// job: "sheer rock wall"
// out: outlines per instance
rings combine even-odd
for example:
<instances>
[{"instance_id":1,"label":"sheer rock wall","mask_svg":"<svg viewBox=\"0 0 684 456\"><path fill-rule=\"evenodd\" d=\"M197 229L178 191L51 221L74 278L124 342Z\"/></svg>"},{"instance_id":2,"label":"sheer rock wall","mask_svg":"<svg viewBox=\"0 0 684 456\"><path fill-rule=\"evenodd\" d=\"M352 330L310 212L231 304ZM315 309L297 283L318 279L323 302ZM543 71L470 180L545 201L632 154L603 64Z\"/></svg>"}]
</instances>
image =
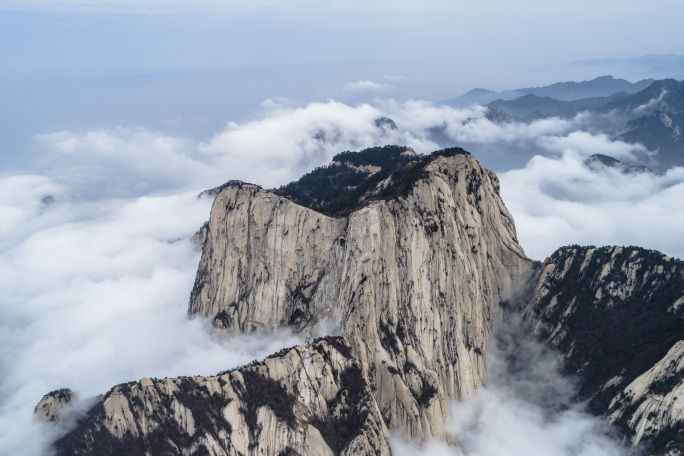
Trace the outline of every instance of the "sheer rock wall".
<instances>
[{"instance_id":1,"label":"sheer rock wall","mask_svg":"<svg viewBox=\"0 0 684 456\"><path fill-rule=\"evenodd\" d=\"M309 334L318 331L323 321L333 321L352 346L388 427L404 429L417 441L433 436L448 441L444 426L449 414L446 398L466 399L485 383L484 359L495 303L512 295L517 280L528 277L532 264L517 243L513 220L500 198L498 179L468 154L438 158L429 164L408 193L395 199L370 201L346 217L332 218L303 207L273 193L255 187L233 186L222 189L214 202L196 282L190 300L189 313L212 317L217 325L235 333L289 327Z\"/></svg>"}]
</instances>

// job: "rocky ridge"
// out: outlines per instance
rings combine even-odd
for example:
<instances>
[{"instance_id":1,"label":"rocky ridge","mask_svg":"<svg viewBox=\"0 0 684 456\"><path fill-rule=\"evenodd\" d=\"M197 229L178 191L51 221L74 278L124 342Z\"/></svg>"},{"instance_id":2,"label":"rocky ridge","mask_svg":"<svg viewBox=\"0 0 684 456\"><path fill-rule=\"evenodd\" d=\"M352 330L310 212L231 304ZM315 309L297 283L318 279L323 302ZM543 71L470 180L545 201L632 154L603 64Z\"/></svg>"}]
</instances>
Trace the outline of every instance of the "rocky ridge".
<instances>
[{"instance_id":1,"label":"rocky ridge","mask_svg":"<svg viewBox=\"0 0 684 456\"><path fill-rule=\"evenodd\" d=\"M683 418L684 414L684 341L679 340L654 366L631 382L622 392L611 400L608 417L610 421L630 430L632 444L636 445L643 441L650 450L656 454L678 455L684 452Z\"/></svg>"},{"instance_id":2,"label":"rocky ridge","mask_svg":"<svg viewBox=\"0 0 684 456\"><path fill-rule=\"evenodd\" d=\"M389 455L390 451L384 437L386 429L368 385L344 338L325 338L305 347L285 349L261 362L210 377L187 377L159 379L145 379L115 386L92 408L76 429L60 439L54 445L59 455L246 455Z\"/></svg>"},{"instance_id":3,"label":"rocky ridge","mask_svg":"<svg viewBox=\"0 0 684 456\"><path fill-rule=\"evenodd\" d=\"M405 167L420 166L420 173L406 194L386 199L365 199L345 217L331 217L304 207L272 191L234 186L223 189L214 202L204 249L190 303L189 314L213 317L216 325L235 333L290 327L301 332L314 333L323 321L333 320L350 343L370 383L384 420L390 427L403 429L418 442L431 437L448 440L444 427L449 413L445 398L465 399L485 383L484 356L492 326L494 305L511 294L517 280L527 275L532 263L517 244L513 220L500 198L496 175L482 168L471 155L463 153L447 156L436 154L426 163L407 163ZM392 187L392 175L377 184L382 189Z\"/></svg>"},{"instance_id":4,"label":"rocky ridge","mask_svg":"<svg viewBox=\"0 0 684 456\"><path fill-rule=\"evenodd\" d=\"M613 140L640 146L633 148L635 164L646 166L659 174L665 174L669 168L684 166L684 143L681 139L684 126L684 82L672 79L654 80L645 80L630 86L635 90L609 90L600 95L601 90L592 94L582 91L585 95L579 98L562 96L565 91L525 90L507 92L511 97L504 96L494 100L494 92L475 91L463 99L481 99L489 110L485 116L494 123L504 115L510 116L509 121L527 123L553 117L564 119L591 119L589 127L579 127L593 134L600 132L609 136ZM442 142L450 140L436 130L434 139ZM616 81L604 80L610 86ZM598 78L591 82L599 83L602 78ZM560 89L563 84L554 86ZM492 111L500 114L493 116ZM458 102L458 98L451 101Z\"/></svg>"},{"instance_id":5,"label":"rocky ridge","mask_svg":"<svg viewBox=\"0 0 684 456\"><path fill-rule=\"evenodd\" d=\"M606 97L619 92L634 93L644 89L653 82L652 78L632 83L623 79L617 79L609 76L601 76L589 81L575 82L571 81L555 83L544 87L537 87L523 88L499 92L478 88L470 91L458 97L446 100L441 103L454 107L466 107L479 104L483 105L498 100L511 100L530 94L542 97L550 97L558 100L569 101L594 97Z\"/></svg>"},{"instance_id":6,"label":"rocky ridge","mask_svg":"<svg viewBox=\"0 0 684 456\"><path fill-rule=\"evenodd\" d=\"M678 455L684 448L681 443L684 436L684 415L679 397L684 381L681 368L684 334L684 263L657 252L635 247L588 247L572 246L557 250L538 270L538 280L531 297L525 300L523 311L535 335L557 350L567 373L576 374L581 379L578 399L588 401L589 410L598 415L605 415L629 437L634 445L642 442L655 454L666 454L678 440Z\"/></svg>"}]
</instances>

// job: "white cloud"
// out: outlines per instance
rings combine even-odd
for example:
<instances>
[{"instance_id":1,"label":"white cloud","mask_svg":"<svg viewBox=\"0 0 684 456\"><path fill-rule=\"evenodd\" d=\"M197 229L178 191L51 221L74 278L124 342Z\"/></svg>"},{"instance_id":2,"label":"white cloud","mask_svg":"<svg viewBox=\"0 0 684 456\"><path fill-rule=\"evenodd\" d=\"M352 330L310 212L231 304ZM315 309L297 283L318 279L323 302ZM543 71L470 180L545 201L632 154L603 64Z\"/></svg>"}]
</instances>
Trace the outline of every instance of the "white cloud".
<instances>
[{"instance_id":1,"label":"white cloud","mask_svg":"<svg viewBox=\"0 0 684 456\"><path fill-rule=\"evenodd\" d=\"M0 250L13 245L25 236L26 231L32 231L31 224L49 219L52 205L62 199L63 188L45 176L35 175L17 175L13 176L0 177Z\"/></svg>"},{"instance_id":2,"label":"white cloud","mask_svg":"<svg viewBox=\"0 0 684 456\"><path fill-rule=\"evenodd\" d=\"M449 108L435 108L424 102L395 103L390 101L378 107L365 104L350 106L340 102L312 103L300 108L288 107L291 103L288 99L272 98L262 104L269 110L265 118L240 124L231 122L207 142L197 144L183 138L174 137L141 128L122 128L77 133L66 131L36 135L34 168L48 175L58 184L67 185L81 197L135 196L174 189L204 186L212 187L234 178L250 181L267 187L285 184L315 167L328 163L334 154L347 150L357 150L378 145L399 144L410 146L421 152L429 152L440 147L427 137L425 129L448 122L463 122L471 112L453 110ZM395 117L401 130L387 130L376 127L375 120L383 116Z\"/></svg>"},{"instance_id":3,"label":"white cloud","mask_svg":"<svg viewBox=\"0 0 684 456\"><path fill-rule=\"evenodd\" d=\"M398 456L414 456L418 455L433 456L464 456L459 447L436 441L423 442L421 446L406 440L405 436L398 432L391 432L388 439L393 455Z\"/></svg>"},{"instance_id":4,"label":"white cloud","mask_svg":"<svg viewBox=\"0 0 684 456\"><path fill-rule=\"evenodd\" d=\"M630 144L620 141L611 141L607 135L603 134L593 134L583 131L574 131L565 136L540 136L537 140L537 144L547 151L559 154L570 151L578 154L583 157L587 157L594 154L603 154L629 162L649 154L649 151L643 146L639 144Z\"/></svg>"},{"instance_id":5,"label":"white cloud","mask_svg":"<svg viewBox=\"0 0 684 456\"><path fill-rule=\"evenodd\" d=\"M444 77L430 76L432 77L420 76L414 76L394 75L390 75L384 74L383 78L391 82L399 83L407 81L433 81L446 79Z\"/></svg>"},{"instance_id":6,"label":"white cloud","mask_svg":"<svg viewBox=\"0 0 684 456\"><path fill-rule=\"evenodd\" d=\"M656 98L651 99L646 103L635 108L634 107L633 113L637 115L642 115L646 114L650 112L661 102L663 98L668 92L667 90L662 90L660 95Z\"/></svg>"},{"instance_id":7,"label":"white cloud","mask_svg":"<svg viewBox=\"0 0 684 456\"><path fill-rule=\"evenodd\" d=\"M383 78L391 82L401 82L412 79L412 78L406 76L398 75L383 75Z\"/></svg>"},{"instance_id":8,"label":"white cloud","mask_svg":"<svg viewBox=\"0 0 684 456\"><path fill-rule=\"evenodd\" d=\"M391 87L386 84L380 84L370 80L366 80L364 81L352 82L345 84L342 90L346 92L350 92L354 93L371 91L372 92L379 92L387 90Z\"/></svg>"},{"instance_id":9,"label":"white cloud","mask_svg":"<svg viewBox=\"0 0 684 456\"><path fill-rule=\"evenodd\" d=\"M187 320L187 302L200 254L189 238L208 216L210 200L196 198L197 190L170 196L144 197L127 200L101 200L97 203L57 202L50 210L58 214L45 221L37 220L44 216L35 211L24 215L25 237L0 254L0 344L3 348L0 363L0 428L0 452L4 454L42 455L49 433L32 419L32 408L46 392L69 386L83 398L103 393L118 383L142 378L187 375L210 375L265 356L285 346L303 342L287 333L227 340L214 333L204 320Z\"/></svg>"},{"instance_id":10,"label":"white cloud","mask_svg":"<svg viewBox=\"0 0 684 456\"><path fill-rule=\"evenodd\" d=\"M658 250L675 257L684 258L684 245L679 234L680 227L684 225L684 210L680 203L684 197L684 168L673 168L664 176L646 173L624 174L615 169L592 170L582 164L584 156L567 149L559 159L536 156L524 169L510 171L500 175L502 197L515 218L519 241L528 255L536 259L544 259L560 246L572 244L589 245L635 245Z\"/></svg>"},{"instance_id":11,"label":"white cloud","mask_svg":"<svg viewBox=\"0 0 684 456\"><path fill-rule=\"evenodd\" d=\"M570 121L565 120L558 118L551 118L538 120L529 124L517 123L498 124L491 122L484 117L480 117L464 125L459 125L451 124L447 129L448 134L458 141L474 143L517 142L527 141L547 135L554 135L564 133L574 128L574 124Z\"/></svg>"},{"instance_id":12,"label":"white cloud","mask_svg":"<svg viewBox=\"0 0 684 456\"><path fill-rule=\"evenodd\" d=\"M292 103L289 99L281 97L271 97L261 102L261 106L265 108L272 109L281 109L291 104Z\"/></svg>"},{"instance_id":13,"label":"white cloud","mask_svg":"<svg viewBox=\"0 0 684 456\"><path fill-rule=\"evenodd\" d=\"M446 146L462 146L472 151L481 162L500 171L525 163L536 153L558 159L535 157L523 169L502 174L502 191L506 203L516 218L522 244L534 258L543 258L559 246L571 243L596 244L641 244L680 257L684 251L668 220L677 219L678 171L673 171L666 177L592 172L580 164L590 154L601 153L629 161L648 152L641 146L611 141L606 135L577 131L591 121L585 113L570 120L546 119L527 124L496 124L486 119L483 107L459 110L422 101L377 100L375 105L363 104L351 106L339 102L313 103L299 108L285 107L286 100L274 100L268 113L263 119L242 123L231 123L207 142L198 144L142 129L99 130L83 134L63 132L37 136L38 149L42 154L36 163L53 178L51 185L65 185L85 196L92 194L126 196L201 186L212 187L231 179L241 179L269 187L283 185L316 167L328 163L337 152L387 144L407 145L424 154ZM41 201L44 191L25 207L21 196L16 205L5 205L7 231L22 219L24 211L49 212ZM381 116L393 118L399 130L378 129L374 121ZM631 222L631 215L636 209L650 216ZM27 198L37 190L39 186L26 193Z\"/></svg>"},{"instance_id":14,"label":"white cloud","mask_svg":"<svg viewBox=\"0 0 684 456\"><path fill-rule=\"evenodd\" d=\"M206 181L211 172L206 165L192 157L194 146L190 141L139 128L135 129L119 128L112 130L97 130L79 134L67 131L36 135L35 140L39 155L33 166L52 177L57 181L78 189L83 195L130 196L171 189L189 185L196 186Z\"/></svg>"},{"instance_id":15,"label":"white cloud","mask_svg":"<svg viewBox=\"0 0 684 456\"><path fill-rule=\"evenodd\" d=\"M472 109L454 109L447 106L436 106L429 102L421 100L410 100L403 103L399 103L392 99L386 100L378 101L380 107L386 114L415 135L423 134L428 129L445 125L457 127L463 125L468 119L475 118L481 118L484 114L486 108L476 107Z\"/></svg>"},{"instance_id":16,"label":"white cloud","mask_svg":"<svg viewBox=\"0 0 684 456\"><path fill-rule=\"evenodd\" d=\"M429 441L421 447L407 441L398 433L392 433L389 438L393 453L402 456L420 455L485 456L508 456L531 455L558 456L616 456L630 453L609 437L607 423L586 413L580 404L572 403L577 388L574 383L560 374L559 365L555 355L539 343L530 338L519 319L514 314L506 315L506 321L497 321L487 352L486 364L488 384L472 398L463 402L451 401L451 419L448 429L455 441L453 445Z\"/></svg>"},{"instance_id":17,"label":"white cloud","mask_svg":"<svg viewBox=\"0 0 684 456\"><path fill-rule=\"evenodd\" d=\"M406 142L406 138L399 132L387 132L376 127L374 121L383 115L379 110L366 104L351 107L342 103L331 101L327 103L312 103L303 108L277 110L264 119L243 124L231 123L222 132L218 133L208 142L199 145L199 150L214 161L219 168L230 171L231 177L268 186L283 185L315 167L328 163L334 154L347 150L356 150L381 144Z\"/></svg>"}]
</instances>

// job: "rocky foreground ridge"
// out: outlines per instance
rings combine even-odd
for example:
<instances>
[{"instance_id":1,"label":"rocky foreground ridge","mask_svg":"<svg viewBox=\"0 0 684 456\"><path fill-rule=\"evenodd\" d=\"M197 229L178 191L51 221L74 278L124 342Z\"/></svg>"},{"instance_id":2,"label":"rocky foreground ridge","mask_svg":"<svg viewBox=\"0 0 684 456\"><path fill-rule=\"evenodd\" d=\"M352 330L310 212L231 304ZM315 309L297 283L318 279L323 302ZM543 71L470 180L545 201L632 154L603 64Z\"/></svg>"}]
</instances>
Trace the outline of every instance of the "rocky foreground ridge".
<instances>
[{"instance_id":1,"label":"rocky foreground ridge","mask_svg":"<svg viewBox=\"0 0 684 456\"><path fill-rule=\"evenodd\" d=\"M288 455L293 454L340 455L390 455L384 436L386 430L368 384L344 339L327 337L308 346L285 349L261 362L211 377L183 377L171 379L145 379L115 386L93 407L75 432L71 432L54 444L58 455L207 455ZM49 402L49 395L42 402Z\"/></svg>"},{"instance_id":2,"label":"rocky foreground ridge","mask_svg":"<svg viewBox=\"0 0 684 456\"><path fill-rule=\"evenodd\" d=\"M594 414L607 416L635 445L643 441L643 447L653 454L683 454L684 447L684 263L657 252L635 247L590 247L570 246L558 250L540 266L534 292L524 300L523 311L535 335L558 352L566 371L581 377L579 399L588 401L588 407Z\"/></svg>"},{"instance_id":3,"label":"rocky foreground ridge","mask_svg":"<svg viewBox=\"0 0 684 456\"><path fill-rule=\"evenodd\" d=\"M203 251L189 305L189 314L209 317L229 334L287 328L310 336L331 327L341 336L282 351L263 362L211 377L147 380L116 386L92 408L78 426L54 445L60 454L301 454L389 454L384 431L395 428L418 443L431 438L452 442L445 428L449 418L448 399L466 399L486 383L484 361L495 313L501 303L518 303L534 333L560 351L566 370L583 376L582 398L589 400L593 412L607 416L629 434L634 444L647 441L654 454L681 454L682 411L677 394L682 382L681 307L683 300L682 263L657 253L633 249L562 248L543 264L528 259L517 242L513 220L500 198L498 178L462 149L447 149L423 157L404 147L390 146L337 155L330 164L281 189L269 190L234 180L217 192L208 224L202 229ZM36 409L55 411L56 399L49 394ZM616 321L635 330L612 332ZM591 325L604 329L586 334Z\"/></svg>"}]
</instances>

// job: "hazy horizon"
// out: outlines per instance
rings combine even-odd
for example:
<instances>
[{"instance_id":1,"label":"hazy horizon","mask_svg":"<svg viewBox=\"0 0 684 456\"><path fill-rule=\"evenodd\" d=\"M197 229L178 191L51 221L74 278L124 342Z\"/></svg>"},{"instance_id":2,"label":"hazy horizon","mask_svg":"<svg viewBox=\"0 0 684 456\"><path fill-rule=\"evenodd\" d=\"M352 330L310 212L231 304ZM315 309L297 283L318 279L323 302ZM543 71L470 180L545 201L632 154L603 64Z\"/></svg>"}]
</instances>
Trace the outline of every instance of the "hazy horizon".
<instances>
[{"instance_id":1,"label":"hazy horizon","mask_svg":"<svg viewBox=\"0 0 684 456\"><path fill-rule=\"evenodd\" d=\"M0 3L0 54L0 96L3 106L0 128L2 166L23 164L34 135L64 130L79 132L100 128L139 127L205 141L229 122L251 121L263 116L262 101L284 97L300 108L310 102L334 100L353 105L378 99L438 101L455 97L477 87L499 90L545 85L561 81L582 81L608 74L634 82L647 77L684 77L684 67L670 68L660 60L634 62L629 59L651 54L684 55L683 33L678 21L684 6L673 0L647 4L641 1L601 2L580 1L561 5L529 0L513 4L499 0L480 4L434 0L426 2L316 2L305 0L285 2L200 0L189 6L177 0L114 1L94 0L6 0ZM645 25L658 24L658 33L642 33Z\"/></svg>"}]
</instances>

